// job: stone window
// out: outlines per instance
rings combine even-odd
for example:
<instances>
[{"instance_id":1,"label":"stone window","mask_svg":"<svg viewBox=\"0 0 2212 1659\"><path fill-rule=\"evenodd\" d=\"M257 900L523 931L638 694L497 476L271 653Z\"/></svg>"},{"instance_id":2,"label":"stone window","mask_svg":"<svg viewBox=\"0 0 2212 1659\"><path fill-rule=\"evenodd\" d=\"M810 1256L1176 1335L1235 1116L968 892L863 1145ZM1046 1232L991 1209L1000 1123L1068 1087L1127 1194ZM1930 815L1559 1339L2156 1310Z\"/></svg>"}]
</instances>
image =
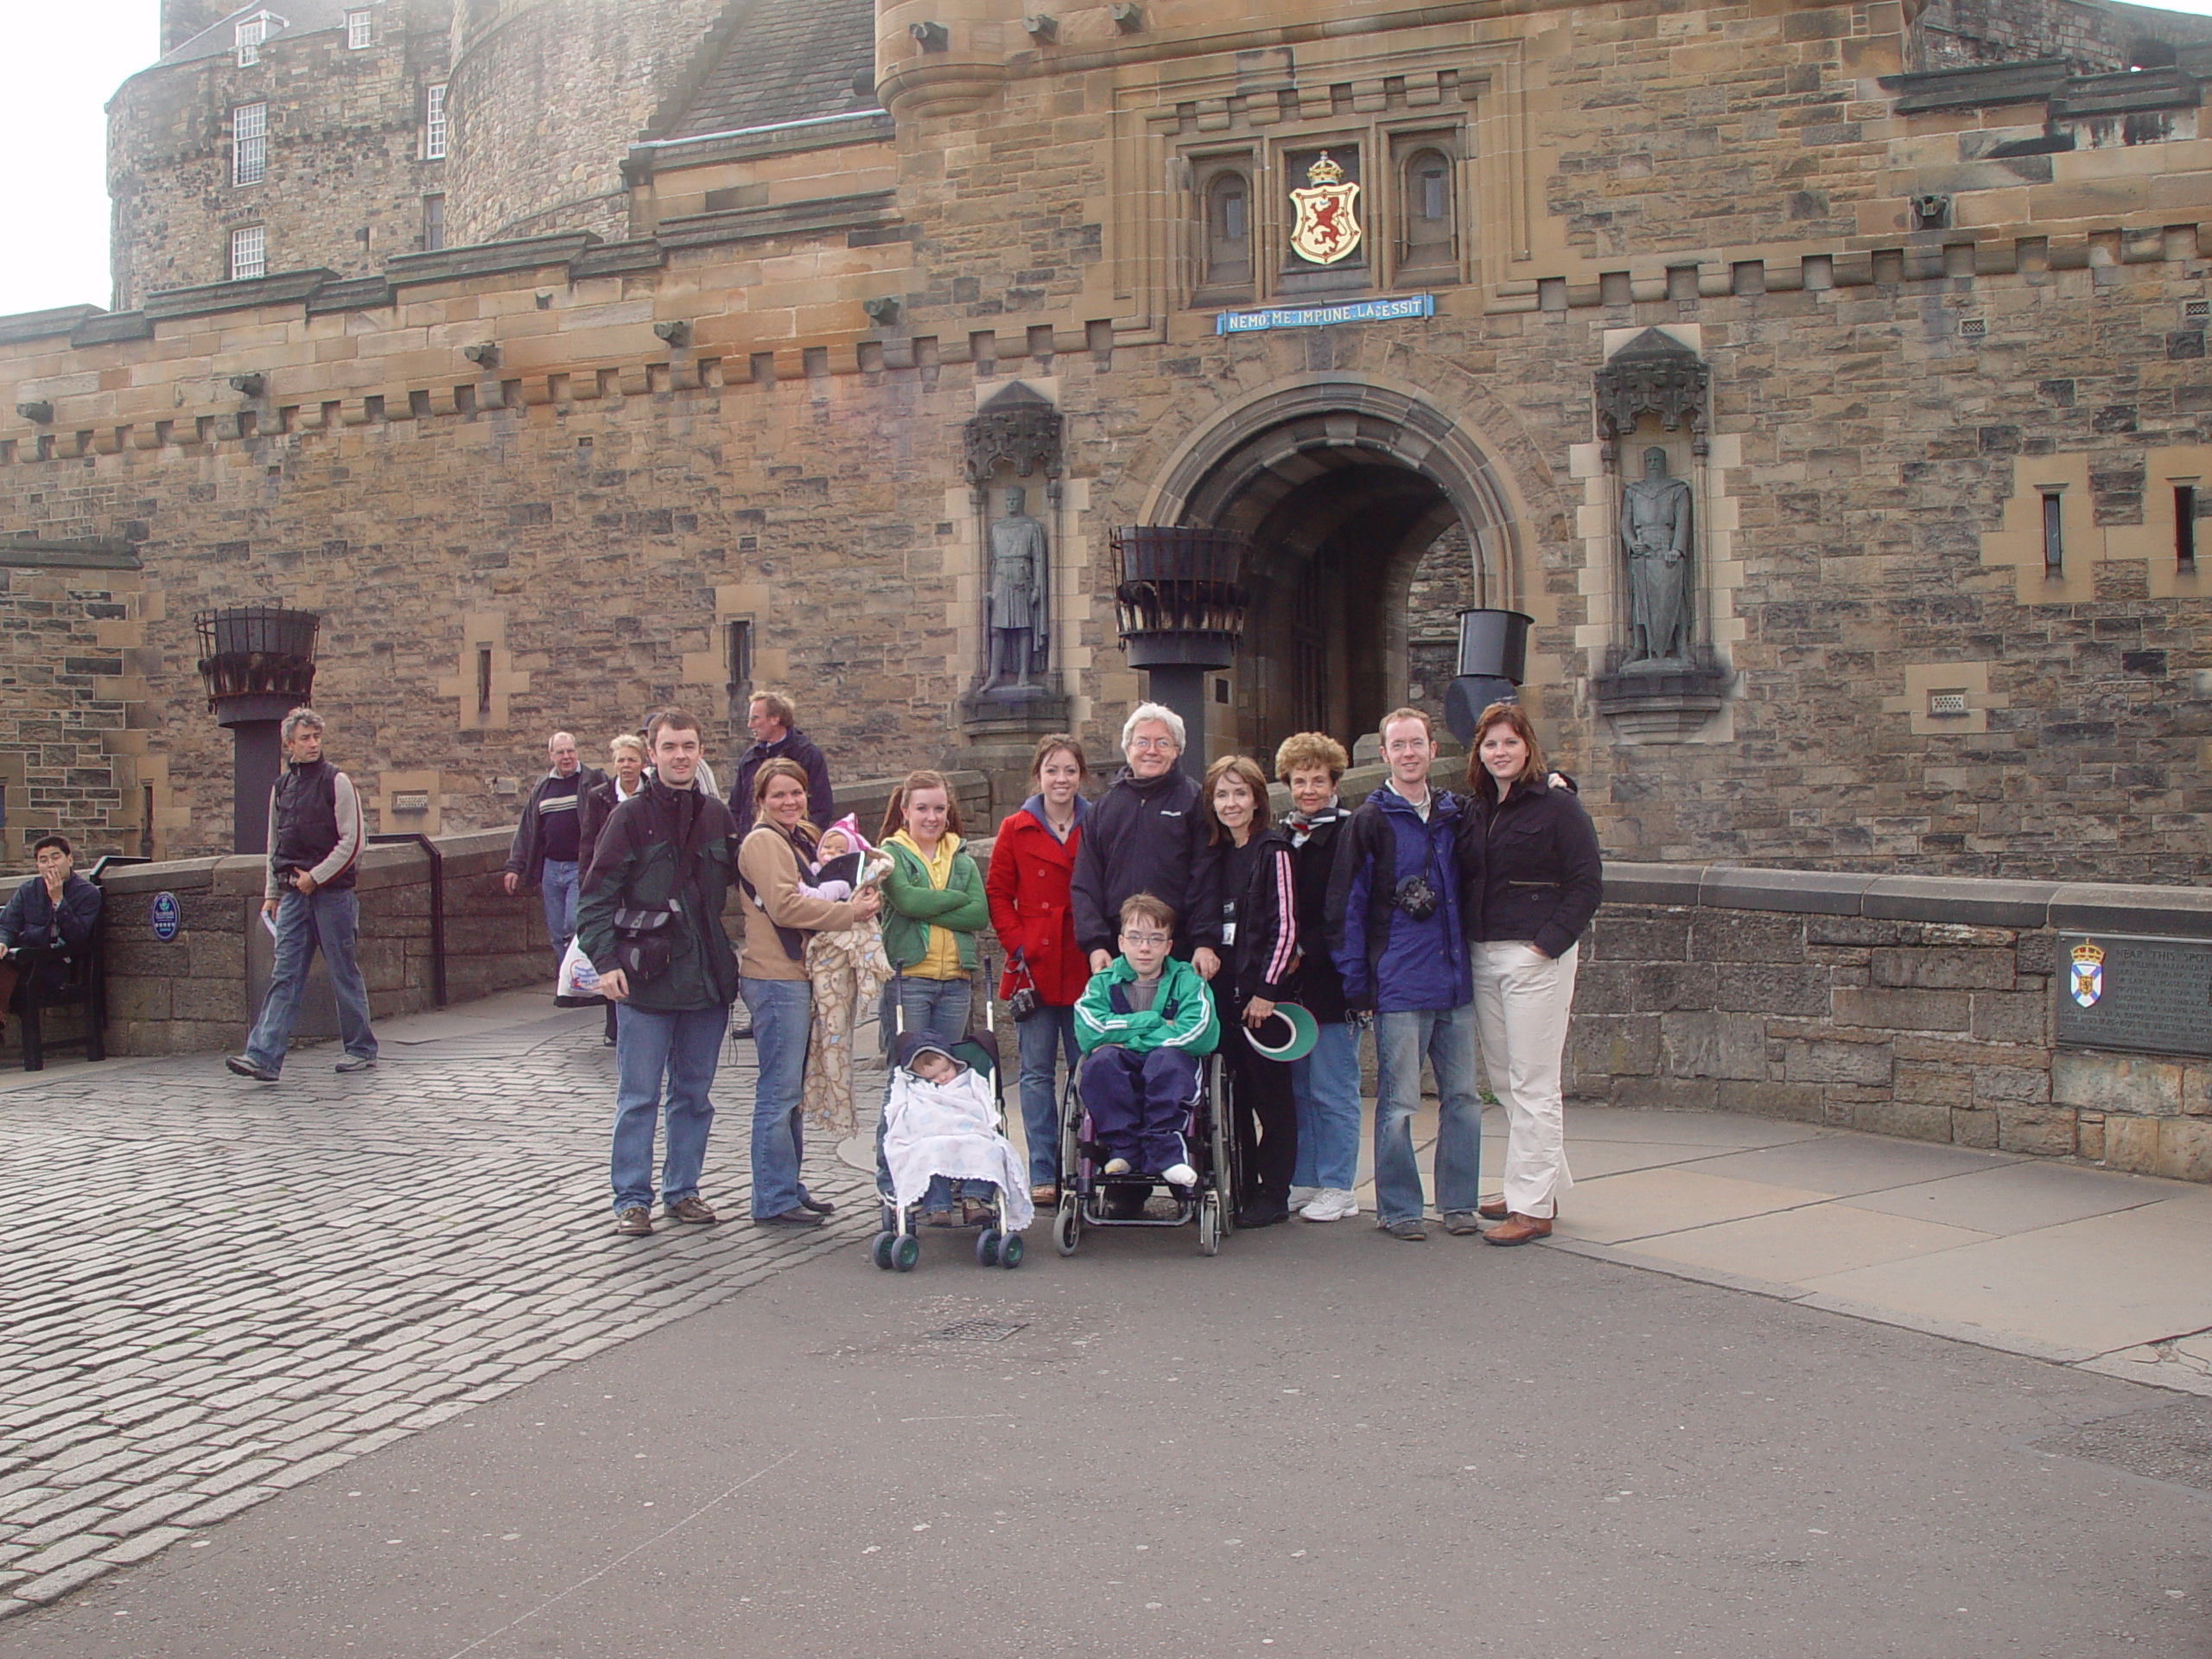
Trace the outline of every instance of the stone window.
<instances>
[{"instance_id":1,"label":"stone window","mask_svg":"<svg viewBox=\"0 0 2212 1659\"><path fill-rule=\"evenodd\" d=\"M422 200L423 220L422 246L425 251L441 251L445 245L445 195L442 193L424 194Z\"/></svg>"},{"instance_id":2,"label":"stone window","mask_svg":"<svg viewBox=\"0 0 2212 1659\"><path fill-rule=\"evenodd\" d=\"M749 710L753 674L753 624L752 619L734 619L726 623L726 695L729 720L741 723Z\"/></svg>"},{"instance_id":3,"label":"stone window","mask_svg":"<svg viewBox=\"0 0 2212 1659\"><path fill-rule=\"evenodd\" d=\"M1455 167L1450 150L1440 140L1402 140L1398 168L1399 206L1398 264L1402 276L1411 280L1450 281L1457 271L1459 258Z\"/></svg>"},{"instance_id":4,"label":"stone window","mask_svg":"<svg viewBox=\"0 0 2212 1659\"><path fill-rule=\"evenodd\" d=\"M1200 213L1197 280L1200 289L1249 289L1253 280L1253 205L1249 155L1198 161L1194 181Z\"/></svg>"},{"instance_id":5,"label":"stone window","mask_svg":"<svg viewBox=\"0 0 2212 1659\"><path fill-rule=\"evenodd\" d=\"M232 115L232 185L244 186L262 182L266 174L267 105L263 102L235 107Z\"/></svg>"},{"instance_id":6,"label":"stone window","mask_svg":"<svg viewBox=\"0 0 2212 1659\"><path fill-rule=\"evenodd\" d=\"M2198 508L2198 491L2194 484L2177 483L2173 486L2175 513L2175 556L2177 570L2193 572L2197 566L2196 524Z\"/></svg>"},{"instance_id":7,"label":"stone window","mask_svg":"<svg viewBox=\"0 0 2212 1659\"><path fill-rule=\"evenodd\" d=\"M259 48L266 38L267 16L264 12L238 22L234 27L234 41L237 65L240 67L252 67L259 61Z\"/></svg>"},{"instance_id":8,"label":"stone window","mask_svg":"<svg viewBox=\"0 0 2212 1659\"><path fill-rule=\"evenodd\" d=\"M373 44L372 15L367 10L348 11L346 15L348 49L357 50L367 48Z\"/></svg>"},{"instance_id":9,"label":"stone window","mask_svg":"<svg viewBox=\"0 0 2212 1659\"><path fill-rule=\"evenodd\" d=\"M447 156L448 127L446 111L446 86L443 83L429 86L426 91L423 151L424 160L442 161Z\"/></svg>"},{"instance_id":10,"label":"stone window","mask_svg":"<svg viewBox=\"0 0 2212 1659\"><path fill-rule=\"evenodd\" d=\"M258 278L265 275L265 226L252 226L233 229L230 239L229 275L232 281Z\"/></svg>"}]
</instances>

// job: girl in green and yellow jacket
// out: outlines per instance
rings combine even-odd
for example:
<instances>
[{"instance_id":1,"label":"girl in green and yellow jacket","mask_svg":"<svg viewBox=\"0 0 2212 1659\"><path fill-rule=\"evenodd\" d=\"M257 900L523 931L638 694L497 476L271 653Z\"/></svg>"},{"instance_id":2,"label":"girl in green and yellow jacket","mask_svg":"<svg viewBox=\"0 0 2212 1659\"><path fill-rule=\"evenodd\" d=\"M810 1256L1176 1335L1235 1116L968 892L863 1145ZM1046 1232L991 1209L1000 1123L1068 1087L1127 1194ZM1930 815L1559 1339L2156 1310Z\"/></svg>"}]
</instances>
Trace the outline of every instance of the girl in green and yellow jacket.
<instances>
[{"instance_id":1,"label":"girl in green and yellow jacket","mask_svg":"<svg viewBox=\"0 0 2212 1659\"><path fill-rule=\"evenodd\" d=\"M957 1043L967 1033L971 1007L972 975L978 963L976 934L989 922L981 871L962 847L958 814L947 779L935 771L918 770L909 773L891 797L879 842L893 861L884 881L883 944L895 976L884 989L880 1029L888 1066L900 1032L932 1032L947 1042ZM946 1183L935 1181L924 1202L925 1223L950 1225L951 1193ZM988 1216L988 1191L963 1205L970 1214ZM879 1187L887 1195L891 1189L880 1155L881 1128L879 1124Z\"/></svg>"}]
</instances>

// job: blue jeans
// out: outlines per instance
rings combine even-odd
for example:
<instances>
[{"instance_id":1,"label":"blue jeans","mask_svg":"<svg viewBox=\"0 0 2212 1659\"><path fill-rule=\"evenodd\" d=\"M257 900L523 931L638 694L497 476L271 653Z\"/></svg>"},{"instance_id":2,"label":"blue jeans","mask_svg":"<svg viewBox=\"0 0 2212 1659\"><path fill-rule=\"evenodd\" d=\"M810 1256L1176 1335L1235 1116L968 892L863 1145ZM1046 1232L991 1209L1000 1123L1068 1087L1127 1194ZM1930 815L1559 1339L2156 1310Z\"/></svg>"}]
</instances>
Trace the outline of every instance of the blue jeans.
<instances>
[{"instance_id":1,"label":"blue jeans","mask_svg":"<svg viewBox=\"0 0 2212 1659\"><path fill-rule=\"evenodd\" d=\"M811 988L807 982L747 977L741 981L741 992L753 1025L758 1067L751 1134L752 1192L751 1215L756 1220L798 1210L807 1192L799 1176L804 1150L801 1098L812 1010Z\"/></svg>"},{"instance_id":2,"label":"blue jeans","mask_svg":"<svg viewBox=\"0 0 2212 1659\"><path fill-rule=\"evenodd\" d=\"M1421 1180L1413 1146L1410 1121L1419 1103L1421 1059L1425 1052L1436 1077L1440 1099L1440 1120L1435 1157L1436 1204L1442 1213L1473 1212L1478 1207L1481 1147L1481 1110L1475 1079L1474 1045L1475 1017L1471 1003L1454 1009L1379 1013L1375 1016L1379 1075L1374 1135L1377 1218L1383 1226L1423 1217L1425 1207Z\"/></svg>"},{"instance_id":3,"label":"blue jeans","mask_svg":"<svg viewBox=\"0 0 2212 1659\"><path fill-rule=\"evenodd\" d=\"M930 1030L950 1043L958 1043L967 1033L973 988L969 979L933 980L900 975L885 985L879 1013L879 1029L887 1066L886 1112L890 1097L890 1078L899 1040L903 1034ZM883 1149L886 1129L885 1111L880 1111L876 1140L878 1189L887 1198L894 1192ZM950 1208L952 1185L942 1178L933 1178L924 1199L924 1209L930 1212ZM987 1183L963 1183L964 1196L988 1197L991 1190Z\"/></svg>"},{"instance_id":4,"label":"blue jeans","mask_svg":"<svg viewBox=\"0 0 2212 1659\"><path fill-rule=\"evenodd\" d=\"M575 861L548 860L544 861L541 880L541 896L546 925L557 964L575 931L579 881L579 863Z\"/></svg>"},{"instance_id":5,"label":"blue jeans","mask_svg":"<svg viewBox=\"0 0 2212 1659\"><path fill-rule=\"evenodd\" d=\"M709 1096L728 1015L723 1006L677 1012L647 1011L622 1003L617 1005L618 1095L613 1135L610 1173L613 1209L651 1206L653 1198L652 1158L656 1126L665 1111L666 1130L658 1193L665 1205L696 1193L714 1109Z\"/></svg>"},{"instance_id":6,"label":"blue jeans","mask_svg":"<svg viewBox=\"0 0 2212 1659\"><path fill-rule=\"evenodd\" d=\"M1050 1185L1056 1179L1060 1127L1057 1064L1063 1055L1071 1073L1078 1059L1072 1006L1043 1005L1028 1019L1017 1023L1020 1106L1028 1147L1029 1178L1033 1186Z\"/></svg>"},{"instance_id":7,"label":"blue jeans","mask_svg":"<svg viewBox=\"0 0 2212 1659\"><path fill-rule=\"evenodd\" d=\"M334 993L345 1052L354 1058L375 1059L378 1048L371 1026L367 996L357 963L359 905L353 890L319 889L310 896L289 888L281 894L276 916L276 944L271 976L264 1003L245 1045L245 1058L270 1070L281 1070L314 950L321 949Z\"/></svg>"},{"instance_id":8,"label":"blue jeans","mask_svg":"<svg viewBox=\"0 0 2212 1659\"><path fill-rule=\"evenodd\" d=\"M1293 1185L1349 1192L1355 1184L1361 1112L1361 1084L1356 1028L1342 1020L1321 1023L1313 1050L1290 1066L1297 1116L1298 1155Z\"/></svg>"}]
</instances>

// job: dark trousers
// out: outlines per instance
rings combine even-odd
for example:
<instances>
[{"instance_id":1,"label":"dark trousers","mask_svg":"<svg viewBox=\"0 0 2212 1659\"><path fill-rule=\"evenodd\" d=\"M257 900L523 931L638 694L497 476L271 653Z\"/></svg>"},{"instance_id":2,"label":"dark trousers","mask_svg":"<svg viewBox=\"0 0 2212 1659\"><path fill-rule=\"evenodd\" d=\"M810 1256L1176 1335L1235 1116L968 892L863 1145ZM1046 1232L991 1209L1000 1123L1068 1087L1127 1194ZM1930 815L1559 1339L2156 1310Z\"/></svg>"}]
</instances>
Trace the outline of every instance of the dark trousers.
<instances>
[{"instance_id":1,"label":"dark trousers","mask_svg":"<svg viewBox=\"0 0 2212 1659\"><path fill-rule=\"evenodd\" d=\"M1105 1159L1127 1158L1136 1173L1157 1174L1175 1164L1189 1161L1183 1132L1189 1103L1196 1093L1198 1060L1181 1049L1164 1047L1144 1054L1115 1044L1097 1048L1082 1062L1077 1077L1083 1105L1091 1119L1095 1140L1105 1149Z\"/></svg>"},{"instance_id":2,"label":"dark trousers","mask_svg":"<svg viewBox=\"0 0 2212 1659\"><path fill-rule=\"evenodd\" d=\"M1238 1151L1240 1171L1239 1206L1287 1206L1297 1154L1297 1111L1289 1065L1262 1058L1245 1039L1241 1003L1233 1011L1223 1010L1223 1055L1230 1078L1231 1124Z\"/></svg>"}]
</instances>

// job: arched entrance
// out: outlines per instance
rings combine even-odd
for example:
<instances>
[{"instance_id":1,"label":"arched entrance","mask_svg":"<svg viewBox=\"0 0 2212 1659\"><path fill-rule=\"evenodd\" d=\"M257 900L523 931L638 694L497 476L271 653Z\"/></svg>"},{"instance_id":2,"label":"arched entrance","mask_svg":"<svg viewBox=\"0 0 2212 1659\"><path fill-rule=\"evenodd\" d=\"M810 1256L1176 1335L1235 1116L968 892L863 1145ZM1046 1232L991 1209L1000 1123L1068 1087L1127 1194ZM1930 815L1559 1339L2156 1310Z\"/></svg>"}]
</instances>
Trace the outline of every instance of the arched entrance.
<instances>
[{"instance_id":1,"label":"arched entrance","mask_svg":"<svg viewBox=\"0 0 2212 1659\"><path fill-rule=\"evenodd\" d=\"M1487 458L1434 408L1402 393L1351 379L1325 379L1265 395L1236 410L1184 451L1154 500L1154 522L1204 524L1246 531L1255 543L1248 575L1252 600L1228 706L1213 708L1217 743L1263 753L1294 730L1324 729L1349 742L1408 698L1440 714L1451 670L1450 612L1464 605L1512 606L1516 594L1516 524Z\"/></svg>"}]
</instances>

